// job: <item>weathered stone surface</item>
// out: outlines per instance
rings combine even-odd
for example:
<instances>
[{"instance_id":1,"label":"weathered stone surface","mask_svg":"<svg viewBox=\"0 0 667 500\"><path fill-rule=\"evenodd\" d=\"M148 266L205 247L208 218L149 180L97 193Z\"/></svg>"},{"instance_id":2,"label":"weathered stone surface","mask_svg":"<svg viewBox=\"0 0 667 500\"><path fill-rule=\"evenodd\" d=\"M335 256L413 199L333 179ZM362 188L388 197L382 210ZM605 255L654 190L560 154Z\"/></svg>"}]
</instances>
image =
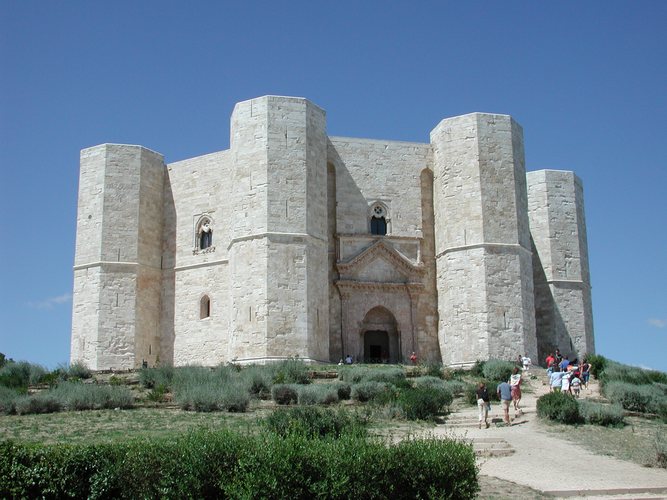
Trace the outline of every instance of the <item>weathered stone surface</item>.
<instances>
[{"instance_id":1,"label":"weathered stone surface","mask_svg":"<svg viewBox=\"0 0 667 500\"><path fill-rule=\"evenodd\" d=\"M295 356L312 361L336 361L350 353L356 360L404 362L414 350L422 360L458 365L489 358L514 358L519 352L534 356L553 345L579 352L594 352L582 190L574 175L561 179L544 172L529 173L527 187L521 128L508 116L477 113L444 120L432 131L430 144L326 136L325 112L303 98L268 96L237 103L231 118L231 149L165 165L160 155L138 146L104 145L82 150L75 269L71 358L95 368L128 368L157 362L213 365L225 362L263 362ZM386 234L371 234L373 216L384 223Z\"/></svg>"}]
</instances>

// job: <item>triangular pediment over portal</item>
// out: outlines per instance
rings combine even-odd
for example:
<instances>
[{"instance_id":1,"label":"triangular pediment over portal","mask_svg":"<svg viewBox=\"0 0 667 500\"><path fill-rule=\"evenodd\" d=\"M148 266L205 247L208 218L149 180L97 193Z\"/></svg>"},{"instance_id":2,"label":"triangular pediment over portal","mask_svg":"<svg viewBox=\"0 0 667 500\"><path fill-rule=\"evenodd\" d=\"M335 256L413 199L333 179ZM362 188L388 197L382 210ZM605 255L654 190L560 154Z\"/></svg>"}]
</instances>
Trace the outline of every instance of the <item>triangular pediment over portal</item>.
<instances>
[{"instance_id":1,"label":"triangular pediment over portal","mask_svg":"<svg viewBox=\"0 0 667 500\"><path fill-rule=\"evenodd\" d=\"M424 271L423 265L415 265L390 245L381 240L372 245L350 260L345 262L339 262L337 266L341 280L348 280L366 282L389 283L412 283L421 281Z\"/></svg>"}]
</instances>

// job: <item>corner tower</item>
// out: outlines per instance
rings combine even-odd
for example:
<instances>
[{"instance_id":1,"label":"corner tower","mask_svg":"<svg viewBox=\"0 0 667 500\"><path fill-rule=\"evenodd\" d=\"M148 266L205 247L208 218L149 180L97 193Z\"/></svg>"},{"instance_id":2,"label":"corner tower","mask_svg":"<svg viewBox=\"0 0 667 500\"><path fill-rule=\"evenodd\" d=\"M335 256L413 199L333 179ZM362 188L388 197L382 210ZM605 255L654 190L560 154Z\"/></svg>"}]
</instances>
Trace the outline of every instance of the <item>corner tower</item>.
<instances>
[{"instance_id":1,"label":"corner tower","mask_svg":"<svg viewBox=\"0 0 667 500\"><path fill-rule=\"evenodd\" d=\"M448 365L468 365L477 361L491 358L514 359L518 353L527 353L532 357L536 357L536 345L530 240L528 224L526 183L522 131L520 126L507 115L475 113L443 120L431 133L434 160L434 211L439 322L438 333L443 362Z\"/></svg>"},{"instance_id":2,"label":"corner tower","mask_svg":"<svg viewBox=\"0 0 667 500\"><path fill-rule=\"evenodd\" d=\"M544 359L548 353L558 348L565 354L576 357L595 353L593 326L590 278L582 182L572 171L541 170L527 173L530 227L534 248L533 264L534 270L536 318L539 359Z\"/></svg>"},{"instance_id":3,"label":"corner tower","mask_svg":"<svg viewBox=\"0 0 667 500\"><path fill-rule=\"evenodd\" d=\"M71 362L81 361L93 369L127 369L139 367L144 359L153 364L159 354L162 233L162 210L164 163L161 155L139 146L106 144L83 150L81 154L74 279Z\"/></svg>"},{"instance_id":4,"label":"corner tower","mask_svg":"<svg viewBox=\"0 0 667 500\"><path fill-rule=\"evenodd\" d=\"M230 275L231 327L230 358L250 362L298 356L308 360L325 361L329 358L327 200L327 180L325 112L304 98L266 96L237 104L233 112L231 125L232 179L233 216L229 249Z\"/></svg>"}]
</instances>

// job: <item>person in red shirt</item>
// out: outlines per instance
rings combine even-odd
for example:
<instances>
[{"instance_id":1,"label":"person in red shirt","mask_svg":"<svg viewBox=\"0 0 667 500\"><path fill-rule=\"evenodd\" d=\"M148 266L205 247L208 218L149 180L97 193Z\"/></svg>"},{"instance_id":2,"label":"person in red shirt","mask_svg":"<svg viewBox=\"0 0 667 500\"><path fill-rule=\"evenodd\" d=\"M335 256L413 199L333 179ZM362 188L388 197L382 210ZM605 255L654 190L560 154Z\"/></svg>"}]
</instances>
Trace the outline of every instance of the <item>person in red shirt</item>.
<instances>
[{"instance_id":1,"label":"person in red shirt","mask_svg":"<svg viewBox=\"0 0 667 500\"><path fill-rule=\"evenodd\" d=\"M409 358L413 365L415 365L417 361L417 357L415 352L413 351Z\"/></svg>"}]
</instances>

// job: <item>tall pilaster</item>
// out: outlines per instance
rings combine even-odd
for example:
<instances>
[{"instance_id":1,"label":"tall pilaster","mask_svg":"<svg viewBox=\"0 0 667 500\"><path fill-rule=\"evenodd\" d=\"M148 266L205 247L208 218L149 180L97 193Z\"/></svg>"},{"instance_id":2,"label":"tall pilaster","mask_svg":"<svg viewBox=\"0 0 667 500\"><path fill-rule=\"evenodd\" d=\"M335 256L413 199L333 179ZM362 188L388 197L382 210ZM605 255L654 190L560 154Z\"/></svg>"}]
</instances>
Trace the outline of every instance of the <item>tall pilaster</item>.
<instances>
[{"instance_id":1,"label":"tall pilaster","mask_svg":"<svg viewBox=\"0 0 667 500\"><path fill-rule=\"evenodd\" d=\"M105 144L81 151L81 158L74 280L71 361L83 361L93 369L125 369L139 367L143 360L154 363L160 351L160 298L162 231L162 208L164 165L162 156L139 146Z\"/></svg>"},{"instance_id":2,"label":"tall pilaster","mask_svg":"<svg viewBox=\"0 0 667 500\"><path fill-rule=\"evenodd\" d=\"M327 177L325 115L322 110L305 99L288 97L266 96L237 104L233 113L231 147L234 160L233 178L236 189L232 194L236 211L231 218L232 238L230 245L232 320L232 339L230 356L242 361L282 358L292 356L315 360L329 360L328 303Z\"/></svg>"},{"instance_id":3,"label":"tall pilaster","mask_svg":"<svg viewBox=\"0 0 667 500\"><path fill-rule=\"evenodd\" d=\"M580 180L573 172L548 170L542 170L527 173L530 228L534 247L533 265L534 269L536 318L539 359L544 359L548 353L558 348L565 354L580 358L585 354L595 352L593 329L590 277L582 185Z\"/></svg>"},{"instance_id":4,"label":"tall pilaster","mask_svg":"<svg viewBox=\"0 0 667 500\"><path fill-rule=\"evenodd\" d=\"M443 120L432 132L431 139L434 155L434 211L439 323L438 332L443 362L449 365L471 364L480 359L499 358L506 359L515 358L518 353L527 353L532 357L536 356L532 271L522 131L520 126L508 116L476 113Z\"/></svg>"}]
</instances>

